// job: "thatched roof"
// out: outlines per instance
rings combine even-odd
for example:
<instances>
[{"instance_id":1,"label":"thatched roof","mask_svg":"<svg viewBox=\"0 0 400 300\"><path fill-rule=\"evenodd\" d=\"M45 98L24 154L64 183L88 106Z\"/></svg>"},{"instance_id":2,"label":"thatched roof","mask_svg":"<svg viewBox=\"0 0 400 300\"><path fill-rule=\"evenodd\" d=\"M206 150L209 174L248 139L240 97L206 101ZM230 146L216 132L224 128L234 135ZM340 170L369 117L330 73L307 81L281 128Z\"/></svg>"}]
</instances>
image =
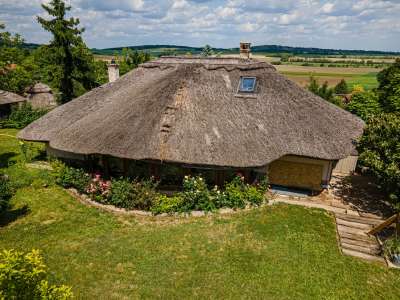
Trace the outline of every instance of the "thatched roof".
<instances>
[{"instance_id":1,"label":"thatched roof","mask_svg":"<svg viewBox=\"0 0 400 300\"><path fill-rule=\"evenodd\" d=\"M49 141L51 147L64 151L85 154L103 154L117 157L141 160L156 160L204 165L246 167L263 166L276 159L287 154L334 160L345 157L353 151L355 141L361 136L364 124L359 118L347 112L303 89L277 72L273 66L264 62L231 58L190 58L168 57L144 64L114 82L103 85L70 102L55 109L20 132L19 137L26 140ZM254 94L237 94L240 76L257 76L256 90Z\"/></svg>"},{"instance_id":2,"label":"thatched roof","mask_svg":"<svg viewBox=\"0 0 400 300\"><path fill-rule=\"evenodd\" d=\"M23 97L17 94L6 91L0 90L0 105L16 103L25 101L27 100Z\"/></svg>"},{"instance_id":3,"label":"thatched roof","mask_svg":"<svg viewBox=\"0 0 400 300\"><path fill-rule=\"evenodd\" d=\"M51 88L47 85L42 83L37 83L30 87L25 91L30 94L47 93L52 93L52 92Z\"/></svg>"}]
</instances>

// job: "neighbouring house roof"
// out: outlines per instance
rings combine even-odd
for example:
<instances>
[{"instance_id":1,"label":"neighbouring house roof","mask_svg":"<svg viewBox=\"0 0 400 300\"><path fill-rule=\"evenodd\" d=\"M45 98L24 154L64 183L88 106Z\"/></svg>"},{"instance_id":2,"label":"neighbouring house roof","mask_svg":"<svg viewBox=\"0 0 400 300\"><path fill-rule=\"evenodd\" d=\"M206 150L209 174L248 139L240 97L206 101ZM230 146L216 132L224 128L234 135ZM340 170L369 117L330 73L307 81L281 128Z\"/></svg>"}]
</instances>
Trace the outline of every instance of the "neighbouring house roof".
<instances>
[{"instance_id":1,"label":"neighbouring house roof","mask_svg":"<svg viewBox=\"0 0 400 300\"><path fill-rule=\"evenodd\" d=\"M273 66L265 62L232 58L198 58L166 57L143 64L114 82L106 84L89 92L78 98L53 110L21 131L19 137L26 140L49 142L51 147L63 151L84 154L101 154L136 160L156 160L203 165L245 167L263 166L285 155L297 155L329 160L335 160L348 156L354 149L354 144L362 133L364 124L361 119L307 91L277 72ZM241 76L256 77L255 93L237 93Z\"/></svg>"},{"instance_id":2,"label":"neighbouring house roof","mask_svg":"<svg viewBox=\"0 0 400 300\"><path fill-rule=\"evenodd\" d=\"M0 105L16 103L21 102L23 102L27 100L23 97L17 94L6 91L0 90Z\"/></svg>"},{"instance_id":3,"label":"neighbouring house roof","mask_svg":"<svg viewBox=\"0 0 400 300\"><path fill-rule=\"evenodd\" d=\"M56 107L57 105L56 99L52 92L51 88L47 85L42 83L37 83L32 86L31 86L26 89L26 93L28 94L27 101L27 102L31 104L32 108L37 109L48 109Z\"/></svg>"},{"instance_id":4,"label":"neighbouring house roof","mask_svg":"<svg viewBox=\"0 0 400 300\"><path fill-rule=\"evenodd\" d=\"M47 85L42 83L37 83L27 88L26 92L30 94L45 93L52 93L52 92L51 88Z\"/></svg>"}]
</instances>

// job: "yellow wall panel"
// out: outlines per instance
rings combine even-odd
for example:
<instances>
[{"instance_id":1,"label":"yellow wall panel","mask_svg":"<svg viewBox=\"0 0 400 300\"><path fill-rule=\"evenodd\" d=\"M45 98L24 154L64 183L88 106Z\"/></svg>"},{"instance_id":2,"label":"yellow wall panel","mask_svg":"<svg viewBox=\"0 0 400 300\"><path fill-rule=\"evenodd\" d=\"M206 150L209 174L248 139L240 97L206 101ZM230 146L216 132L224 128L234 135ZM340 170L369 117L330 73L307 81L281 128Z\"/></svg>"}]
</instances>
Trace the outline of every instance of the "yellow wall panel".
<instances>
[{"instance_id":1,"label":"yellow wall panel","mask_svg":"<svg viewBox=\"0 0 400 300\"><path fill-rule=\"evenodd\" d=\"M294 187L305 188L315 190L321 190L321 184L323 172L323 166L315 164L310 164L288 161L279 160L272 162L269 166L268 172L269 180L271 184L281 185L290 187Z\"/></svg>"}]
</instances>

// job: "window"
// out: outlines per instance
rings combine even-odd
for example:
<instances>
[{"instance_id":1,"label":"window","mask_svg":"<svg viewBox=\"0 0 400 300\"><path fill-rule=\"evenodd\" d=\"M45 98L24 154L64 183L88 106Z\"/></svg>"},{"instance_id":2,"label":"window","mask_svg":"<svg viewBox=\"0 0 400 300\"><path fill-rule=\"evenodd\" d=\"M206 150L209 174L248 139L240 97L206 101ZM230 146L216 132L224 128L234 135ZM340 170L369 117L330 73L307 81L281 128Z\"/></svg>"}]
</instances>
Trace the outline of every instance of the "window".
<instances>
[{"instance_id":1,"label":"window","mask_svg":"<svg viewBox=\"0 0 400 300\"><path fill-rule=\"evenodd\" d=\"M255 77L241 77L240 80L239 88L239 92L254 92L255 89L256 79Z\"/></svg>"}]
</instances>

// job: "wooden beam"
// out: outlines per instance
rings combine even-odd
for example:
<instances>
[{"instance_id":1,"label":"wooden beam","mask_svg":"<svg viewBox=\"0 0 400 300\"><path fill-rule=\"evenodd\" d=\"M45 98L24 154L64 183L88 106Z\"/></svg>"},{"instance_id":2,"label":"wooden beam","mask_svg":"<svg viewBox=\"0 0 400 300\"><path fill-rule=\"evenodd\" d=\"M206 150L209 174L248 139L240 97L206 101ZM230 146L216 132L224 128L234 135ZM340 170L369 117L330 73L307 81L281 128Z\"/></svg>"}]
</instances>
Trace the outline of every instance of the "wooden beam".
<instances>
[{"instance_id":1,"label":"wooden beam","mask_svg":"<svg viewBox=\"0 0 400 300\"><path fill-rule=\"evenodd\" d=\"M369 230L368 234L373 235L381 231L395 222L397 222L398 225L400 220L400 216L399 214L395 214L379 225L375 227L370 231Z\"/></svg>"}]
</instances>

